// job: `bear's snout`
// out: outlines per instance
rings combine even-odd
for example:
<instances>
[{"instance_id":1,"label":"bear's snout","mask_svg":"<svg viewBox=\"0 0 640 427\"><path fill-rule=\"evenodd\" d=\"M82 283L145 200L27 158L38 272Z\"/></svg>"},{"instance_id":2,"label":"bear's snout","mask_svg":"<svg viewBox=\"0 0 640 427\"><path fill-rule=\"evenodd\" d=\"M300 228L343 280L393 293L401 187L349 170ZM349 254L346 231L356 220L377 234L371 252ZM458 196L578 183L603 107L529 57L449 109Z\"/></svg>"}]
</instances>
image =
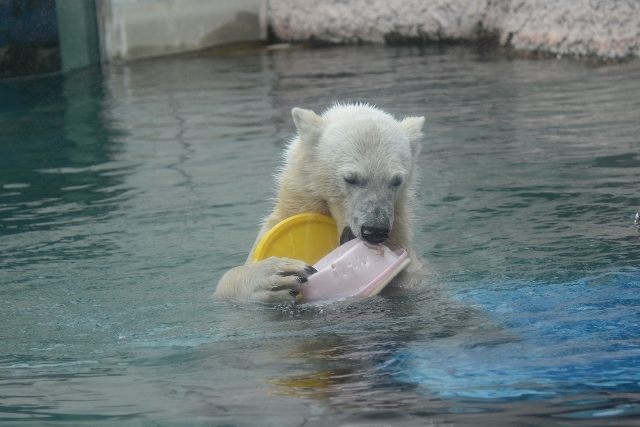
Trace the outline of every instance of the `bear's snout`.
<instances>
[{"instance_id":1,"label":"bear's snout","mask_svg":"<svg viewBox=\"0 0 640 427\"><path fill-rule=\"evenodd\" d=\"M376 244L378 243L382 243L389 238L390 230L389 228L382 228L362 225L361 230L361 236L365 241Z\"/></svg>"}]
</instances>

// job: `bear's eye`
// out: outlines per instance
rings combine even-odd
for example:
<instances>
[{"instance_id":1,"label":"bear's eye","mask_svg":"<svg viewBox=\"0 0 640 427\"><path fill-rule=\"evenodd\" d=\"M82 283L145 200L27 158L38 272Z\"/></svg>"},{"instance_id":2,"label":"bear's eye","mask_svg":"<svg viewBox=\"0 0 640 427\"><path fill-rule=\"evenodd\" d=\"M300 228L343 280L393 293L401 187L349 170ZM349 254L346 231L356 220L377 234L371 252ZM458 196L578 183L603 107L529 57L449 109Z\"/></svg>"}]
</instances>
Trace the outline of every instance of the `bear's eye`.
<instances>
[{"instance_id":1,"label":"bear's eye","mask_svg":"<svg viewBox=\"0 0 640 427\"><path fill-rule=\"evenodd\" d=\"M395 176L391 181L391 185L394 187L399 187L403 182L403 178L400 176Z\"/></svg>"},{"instance_id":2,"label":"bear's eye","mask_svg":"<svg viewBox=\"0 0 640 427\"><path fill-rule=\"evenodd\" d=\"M357 186L361 184L361 181L357 175L356 175L351 174L344 177L344 181L349 185L353 186Z\"/></svg>"}]
</instances>

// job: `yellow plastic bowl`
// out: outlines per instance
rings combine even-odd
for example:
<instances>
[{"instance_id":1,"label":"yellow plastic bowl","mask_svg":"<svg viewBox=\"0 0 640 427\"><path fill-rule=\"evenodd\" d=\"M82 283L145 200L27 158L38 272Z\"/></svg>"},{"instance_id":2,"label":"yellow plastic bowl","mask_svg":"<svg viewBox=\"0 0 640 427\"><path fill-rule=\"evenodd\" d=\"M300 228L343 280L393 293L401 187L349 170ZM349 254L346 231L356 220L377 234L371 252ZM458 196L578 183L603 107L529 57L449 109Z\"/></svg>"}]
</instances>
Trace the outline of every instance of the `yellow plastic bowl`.
<instances>
[{"instance_id":1,"label":"yellow plastic bowl","mask_svg":"<svg viewBox=\"0 0 640 427\"><path fill-rule=\"evenodd\" d=\"M268 231L258 244L254 252L252 261L257 262L272 256L279 257L285 257L300 260L312 265L339 246L339 237L336 223L331 217L314 213L302 213L282 221Z\"/></svg>"}]
</instances>

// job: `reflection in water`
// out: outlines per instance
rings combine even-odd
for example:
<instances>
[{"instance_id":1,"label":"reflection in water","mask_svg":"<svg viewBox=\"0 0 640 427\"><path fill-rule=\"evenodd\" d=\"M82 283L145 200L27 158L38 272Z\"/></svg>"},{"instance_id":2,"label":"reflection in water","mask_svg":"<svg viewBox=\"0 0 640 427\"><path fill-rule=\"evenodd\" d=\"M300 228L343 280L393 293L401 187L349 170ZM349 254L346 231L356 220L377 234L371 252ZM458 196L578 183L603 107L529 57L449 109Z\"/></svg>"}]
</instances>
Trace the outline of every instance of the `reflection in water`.
<instances>
[{"instance_id":1,"label":"reflection in water","mask_svg":"<svg viewBox=\"0 0 640 427\"><path fill-rule=\"evenodd\" d=\"M171 58L116 65L71 74L0 83L0 325L0 385L7 399L0 406L4 421L37 420L86 423L131 422L297 425L385 422L395 425L440 423L501 425L562 423L568 419L626 418L636 413L638 357L636 340L638 232L632 223L638 205L640 110L638 64L594 68L575 61L511 61L496 52L459 48L433 49L365 47L270 52L239 56ZM244 261L273 195L272 179L284 144L294 132L289 110L295 106L322 110L336 101L373 102L399 116L423 114L427 117L415 247L431 267L424 289L411 294L324 306L268 307L213 303L209 298L222 272ZM577 360L581 376L566 377Z\"/></svg>"},{"instance_id":2,"label":"reflection in water","mask_svg":"<svg viewBox=\"0 0 640 427\"><path fill-rule=\"evenodd\" d=\"M513 335L483 320L481 315L468 307L454 303L440 295L428 292L409 302L404 298L374 299L350 305L342 304L313 311L312 316L322 315L324 323L333 326L326 332L319 331L313 326L314 336L296 342L288 356L304 368L305 374L296 374L295 364L291 374L270 382L278 392L323 400L340 401L341 405L376 407L388 400L390 392L409 392L418 386L409 382L400 381L394 374L401 368L399 356L405 351L407 343L417 340L428 343L440 339L454 337L461 342L486 345L513 340Z\"/></svg>"},{"instance_id":3,"label":"reflection in water","mask_svg":"<svg viewBox=\"0 0 640 427\"><path fill-rule=\"evenodd\" d=\"M1 121L6 143L0 144L0 232L3 236L0 246L6 253L0 260L0 266L6 268L49 260L67 261L71 259L93 257L110 245L101 235L86 230L94 222L108 220L116 207L113 202L123 196L121 173L132 165L115 163L112 159L118 148L111 139L113 134L102 116L103 100L100 75L94 68L64 76L52 76L2 84L4 112Z\"/></svg>"}]
</instances>

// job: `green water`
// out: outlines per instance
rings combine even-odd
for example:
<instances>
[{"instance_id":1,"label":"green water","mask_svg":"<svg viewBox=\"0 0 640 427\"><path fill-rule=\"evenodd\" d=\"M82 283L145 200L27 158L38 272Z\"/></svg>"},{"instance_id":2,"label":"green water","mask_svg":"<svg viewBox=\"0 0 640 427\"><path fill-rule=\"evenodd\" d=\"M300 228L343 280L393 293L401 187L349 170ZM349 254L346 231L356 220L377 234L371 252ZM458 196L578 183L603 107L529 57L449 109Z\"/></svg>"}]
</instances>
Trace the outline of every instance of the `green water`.
<instances>
[{"instance_id":1,"label":"green water","mask_svg":"<svg viewBox=\"0 0 640 427\"><path fill-rule=\"evenodd\" d=\"M452 422L461 425L558 424L572 418L602 426L603 419L630 422L640 409L640 352L639 339L640 238L632 219L640 206L640 63L600 66L574 60L510 60L498 52L453 47L445 49L348 47L235 55L158 59L64 74L0 82L0 422L4 424L125 425L330 425L368 423L407 425ZM414 246L431 270L423 291L413 295L315 307L256 307L213 302L209 299L222 272L244 261L273 197L273 176L284 145L294 132L290 111L295 105L320 111L337 101L368 101L398 116L426 115Z\"/></svg>"}]
</instances>

